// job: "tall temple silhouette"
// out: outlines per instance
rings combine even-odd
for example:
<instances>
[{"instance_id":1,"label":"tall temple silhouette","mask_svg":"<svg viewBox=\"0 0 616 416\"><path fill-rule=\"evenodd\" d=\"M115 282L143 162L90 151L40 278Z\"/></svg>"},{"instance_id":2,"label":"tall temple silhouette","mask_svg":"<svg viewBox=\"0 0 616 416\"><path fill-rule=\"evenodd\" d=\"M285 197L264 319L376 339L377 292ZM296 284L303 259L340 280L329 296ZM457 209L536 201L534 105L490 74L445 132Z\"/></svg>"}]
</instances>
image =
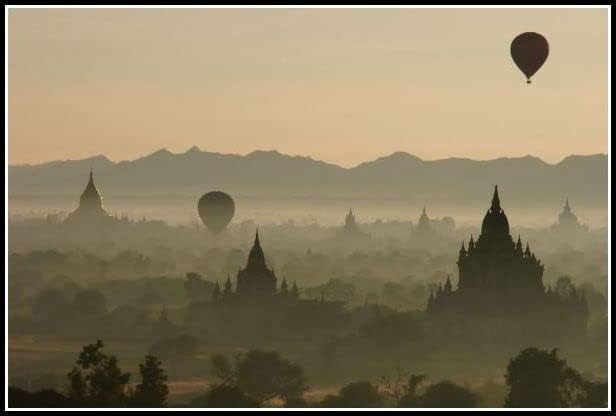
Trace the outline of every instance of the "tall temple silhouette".
<instances>
[{"instance_id":1,"label":"tall temple silhouette","mask_svg":"<svg viewBox=\"0 0 616 416\"><path fill-rule=\"evenodd\" d=\"M263 250L260 244L258 231L257 229L253 246L250 251L245 269L240 269L237 275L237 286L236 293L243 296L247 295L251 296L260 295L270 295L276 293L276 287L277 279L273 270L267 267Z\"/></svg>"},{"instance_id":2,"label":"tall temple silhouette","mask_svg":"<svg viewBox=\"0 0 616 416\"><path fill-rule=\"evenodd\" d=\"M103 199L95 185L92 170L90 170L89 179L87 184L83 192L80 197L78 209L70 213L65 221L68 223L95 224L112 218L105 210L103 207Z\"/></svg>"},{"instance_id":3,"label":"tall temple silhouette","mask_svg":"<svg viewBox=\"0 0 616 416\"><path fill-rule=\"evenodd\" d=\"M231 277L228 275L222 293L217 281L212 299L215 302L221 299L228 301L232 299L243 301L249 300L270 299L274 295L279 295L285 298L299 298L299 290L295 282L290 290L284 276L278 291L277 286L277 278L273 269L268 268L265 259L265 255L260 242L258 229L257 228L253 245L249 253L246 266L238 271L236 278L236 289L233 293L232 286Z\"/></svg>"},{"instance_id":4,"label":"tall temple silhouette","mask_svg":"<svg viewBox=\"0 0 616 416\"><path fill-rule=\"evenodd\" d=\"M506 288L527 289L535 291L544 291L542 280L544 267L531 251L528 242L524 251L519 235L515 245L510 234L507 216L501 207L497 187L495 187L492 203L482 222L481 234L476 242L471 238L466 251L463 242L458 261L459 275L459 289L474 288Z\"/></svg>"},{"instance_id":5,"label":"tall temple silhouette","mask_svg":"<svg viewBox=\"0 0 616 416\"><path fill-rule=\"evenodd\" d=\"M585 299L575 293L564 299L560 298L549 288L545 288L542 279L544 266L531 251L527 241L524 249L520 236L515 243L510 234L509 221L501 205L497 186L495 186L491 204L484 217L477 242L471 235L467 249L463 242L457 262L459 275L457 288L454 289L449 275L444 285L440 285L435 293L431 293L426 311L433 316L448 316L456 319L465 318L499 319L503 322L524 321L531 326L541 322L550 322L556 326L563 324L578 328L586 326L587 308Z\"/></svg>"}]
</instances>

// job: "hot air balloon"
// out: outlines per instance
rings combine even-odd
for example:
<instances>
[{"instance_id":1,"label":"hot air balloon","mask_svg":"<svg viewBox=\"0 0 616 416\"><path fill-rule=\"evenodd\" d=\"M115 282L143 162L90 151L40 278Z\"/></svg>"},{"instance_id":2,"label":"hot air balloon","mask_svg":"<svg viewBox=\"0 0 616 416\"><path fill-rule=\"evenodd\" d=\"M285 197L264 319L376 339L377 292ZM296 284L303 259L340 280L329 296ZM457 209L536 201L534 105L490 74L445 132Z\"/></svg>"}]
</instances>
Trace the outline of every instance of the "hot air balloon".
<instances>
[{"instance_id":1,"label":"hot air balloon","mask_svg":"<svg viewBox=\"0 0 616 416\"><path fill-rule=\"evenodd\" d=\"M549 53L549 46L545 37L538 33L532 32L525 32L515 37L511 44L510 50L513 60L518 67L525 75L527 79L527 84L531 83L530 79L545 62Z\"/></svg>"},{"instance_id":2,"label":"hot air balloon","mask_svg":"<svg viewBox=\"0 0 616 416\"><path fill-rule=\"evenodd\" d=\"M210 231L215 234L221 233L226 227L234 216L235 206L233 199L228 194L221 191L212 191L203 195L198 202L198 212L203 222Z\"/></svg>"}]
</instances>

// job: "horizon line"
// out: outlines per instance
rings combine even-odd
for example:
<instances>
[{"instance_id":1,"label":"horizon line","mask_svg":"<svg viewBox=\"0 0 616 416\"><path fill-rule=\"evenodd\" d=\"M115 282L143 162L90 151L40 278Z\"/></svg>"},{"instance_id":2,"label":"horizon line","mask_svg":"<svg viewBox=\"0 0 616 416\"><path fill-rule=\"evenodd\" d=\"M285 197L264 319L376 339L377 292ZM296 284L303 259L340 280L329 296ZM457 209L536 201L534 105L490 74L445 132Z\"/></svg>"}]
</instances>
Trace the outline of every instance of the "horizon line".
<instances>
[{"instance_id":1,"label":"horizon line","mask_svg":"<svg viewBox=\"0 0 616 416\"><path fill-rule=\"evenodd\" d=\"M366 164L371 163L397 155L401 155L408 157L417 159L422 162L437 162L449 160L465 160L479 162L487 162L505 159L518 159L531 158L536 159L548 165L557 165L571 157L579 157L608 156L608 153L594 153L584 154L572 153L553 163L548 162L538 156L528 154L521 156L502 156L485 159L476 159L465 156L454 156L432 159L424 159L411 153L402 150L397 151L355 164L349 167L342 166L334 162L330 162L307 155L283 153L275 149L256 149L246 153L227 153L204 150L195 145L182 152L173 152L164 147L141 156L131 159L113 160L102 153L86 157L74 159L59 159L37 162L39 163L7 163L8 168L29 167L36 167L49 164L86 161L98 158L102 158L114 164L127 163L146 158L158 153L167 153L174 156L182 155L197 151L195 152L224 156L248 157L256 153L273 153L288 157L306 159L347 170L353 169Z\"/></svg>"}]
</instances>

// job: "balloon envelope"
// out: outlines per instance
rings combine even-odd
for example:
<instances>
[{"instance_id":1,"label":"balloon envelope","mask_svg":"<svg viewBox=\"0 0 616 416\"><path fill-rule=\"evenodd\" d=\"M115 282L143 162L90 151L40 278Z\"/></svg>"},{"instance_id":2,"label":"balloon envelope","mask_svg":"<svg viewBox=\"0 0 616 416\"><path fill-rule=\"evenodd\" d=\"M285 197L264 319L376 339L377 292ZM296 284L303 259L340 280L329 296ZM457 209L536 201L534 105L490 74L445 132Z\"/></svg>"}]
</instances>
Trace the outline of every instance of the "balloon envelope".
<instances>
[{"instance_id":1,"label":"balloon envelope","mask_svg":"<svg viewBox=\"0 0 616 416\"><path fill-rule=\"evenodd\" d=\"M530 79L545 62L549 53L549 46L546 38L539 34L534 32L526 32L519 35L512 41L510 49L511 55L515 63L518 67L525 75L527 79L527 83L531 83Z\"/></svg>"},{"instance_id":2,"label":"balloon envelope","mask_svg":"<svg viewBox=\"0 0 616 416\"><path fill-rule=\"evenodd\" d=\"M201 197L198 203L198 211L203 223L207 226L209 230L216 234L222 232L226 227L233 217L235 209L234 200L227 194L220 191L213 191L205 194Z\"/></svg>"}]
</instances>

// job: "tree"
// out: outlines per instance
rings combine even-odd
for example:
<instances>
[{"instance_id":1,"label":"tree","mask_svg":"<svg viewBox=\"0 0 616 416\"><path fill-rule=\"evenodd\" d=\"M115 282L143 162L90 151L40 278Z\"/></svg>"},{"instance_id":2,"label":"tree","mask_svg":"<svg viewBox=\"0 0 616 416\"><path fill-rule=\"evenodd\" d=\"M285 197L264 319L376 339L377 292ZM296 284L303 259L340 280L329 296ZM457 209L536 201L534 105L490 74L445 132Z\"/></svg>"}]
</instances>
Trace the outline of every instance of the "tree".
<instances>
[{"instance_id":1,"label":"tree","mask_svg":"<svg viewBox=\"0 0 616 416\"><path fill-rule=\"evenodd\" d=\"M55 288L47 288L40 292L35 298L32 305L32 312L35 317L41 320L48 320L52 321L57 320L61 320L70 315L72 305L63 292Z\"/></svg>"},{"instance_id":2,"label":"tree","mask_svg":"<svg viewBox=\"0 0 616 416\"><path fill-rule=\"evenodd\" d=\"M277 397L287 400L301 396L307 388L303 371L298 365L292 363L287 360L280 357L279 353L275 352L265 352L257 350L252 350L247 352L236 368L237 374L237 385L241 389L261 403Z\"/></svg>"},{"instance_id":3,"label":"tree","mask_svg":"<svg viewBox=\"0 0 616 416\"><path fill-rule=\"evenodd\" d=\"M106 311L106 300L104 295L96 289L85 289L76 293L74 299L74 308L75 312L82 316L96 316L104 314Z\"/></svg>"},{"instance_id":4,"label":"tree","mask_svg":"<svg viewBox=\"0 0 616 416\"><path fill-rule=\"evenodd\" d=\"M193 272L186 273L186 281L184 282L184 286L187 293L188 297L194 300L200 300L204 299L211 294L210 286L214 286L211 283L203 280L201 275Z\"/></svg>"},{"instance_id":5,"label":"tree","mask_svg":"<svg viewBox=\"0 0 616 416\"><path fill-rule=\"evenodd\" d=\"M416 375L413 374L409 376L408 381L405 386L405 393L401 396L397 402L398 407L411 408L417 407L421 407L421 396L419 396L417 390L421 384L426 378L424 374Z\"/></svg>"},{"instance_id":6,"label":"tree","mask_svg":"<svg viewBox=\"0 0 616 416\"><path fill-rule=\"evenodd\" d=\"M212 387L207 395L207 407L226 408L239 408L258 407L258 403L249 397L236 386L220 384Z\"/></svg>"},{"instance_id":7,"label":"tree","mask_svg":"<svg viewBox=\"0 0 616 416\"><path fill-rule=\"evenodd\" d=\"M280 293L285 296L288 295L288 287L285 276L283 276L283 278L280 289Z\"/></svg>"},{"instance_id":8,"label":"tree","mask_svg":"<svg viewBox=\"0 0 616 416\"><path fill-rule=\"evenodd\" d=\"M233 366L230 360L225 356L221 354L216 354L211 357L211 361L215 376L220 380L220 384L225 385L232 385L236 383L236 377L233 370Z\"/></svg>"},{"instance_id":9,"label":"tree","mask_svg":"<svg viewBox=\"0 0 616 416\"><path fill-rule=\"evenodd\" d=\"M569 276L562 276L557 279L555 286L555 291L560 297L564 299L569 298L576 295L577 291L575 286Z\"/></svg>"},{"instance_id":10,"label":"tree","mask_svg":"<svg viewBox=\"0 0 616 416\"><path fill-rule=\"evenodd\" d=\"M566 360L558 358L557 348L550 351L540 350L536 348L529 348L520 352L517 356L510 360L505 377L509 391L505 403L505 407L577 407L591 404L594 405L602 401L603 389L607 398L607 384L604 388L601 383L597 384L585 381L577 371L567 365Z\"/></svg>"},{"instance_id":11,"label":"tree","mask_svg":"<svg viewBox=\"0 0 616 416\"><path fill-rule=\"evenodd\" d=\"M226 298L232 294L232 285L230 279L230 275L228 275L228 277L225 283L223 295Z\"/></svg>"},{"instance_id":12,"label":"tree","mask_svg":"<svg viewBox=\"0 0 616 416\"><path fill-rule=\"evenodd\" d=\"M384 406L384 398L379 392L377 387L366 381L362 381L360 382L354 382L347 385L342 388L337 395L327 395L320 403L320 407L343 408L355 407L360 408L376 408Z\"/></svg>"},{"instance_id":13,"label":"tree","mask_svg":"<svg viewBox=\"0 0 616 416\"><path fill-rule=\"evenodd\" d=\"M184 359L189 358L197 353L199 349L199 340L189 335L180 335L175 337L164 338L154 343L149 349L148 354L156 356L168 360Z\"/></svg>"},{"instance_id":14,"label":"tree","mask_svg":"<svg viewBox=\"0 0 616 416\"><path fill-rule=\"evenodd\" d=\"M299 298L299 290L295 281L294 282L291 291L291 296L294 298Z\"/></svg>"},{"instance_id":15,"label":"tree","mask_svg":"<svg viewBox=\"0 0 616 416\"><path fill-rule=\"evenodd\" d=\"M560 407L560 400L559 387L563 382L563 372L565 365L565 361L558 358L556 348L550 352L539 350L535 348L528 348L521 352L509 362L505 378L509 391L505 403L505 407Z\"/></svg>"},{"instance_id":16,"label":"tree","mask_svg":"<svg viewBox=\"0 0 616 416\"><path fill-rule=\"evenodd\" d=\"M212 296L212 301L215 302L220 298L221 294L220 286L219 285L218 281L216 281Z\"/></svg>"},{"instance_id":17,"label":"tree","mask_svg":"<svg viewBox=\"0 0 616 416\"><path fill-rule=\"evenodd\" d=\"M146 355L144 363L139 365L140 372L142 380L136 387L134 395L134 403L139 407L165 407L168 393L168 387L166 383L167 377L161 367L162 363L157 357L150 355Z\"/></svg>"},{"instance_id":18,"label":"tree","mask_svg":"<svg viewBox=\"0 0 616 416\"><path fill-rule=\"evenodd\" d=\"M478 397L473 393L462 387L457 385L450 381L441 381L441 382L428 386L422 396L420 402L422 407L431 408L469 408L476 407L478 403Z\"/></svg>"},{"instance_id":19,"label":"tree","mask_svg":"<svg viewBox=\"0 0 616 416\"><path fill-rule=\"evenodd\" d=\"M12 408L43 408L66 407L70 407L71 403L69 399L54 390L46 389L36 392L31 392L15 387L8 386L8 405Z\"/></svg>"},{"instance_id":20,"label":"tree","mask_svg":"<svg viewBox=\"0 0 616 416\"><path fill-rule=\"evenodd\" d=\"M119 367L115 356L109 356L101 352L104 343L99 340L94 344L90 344L83 347L74 366L67 376L69 380L69 397L77 402L86 406L101 407L114 407L126 405L127 400L126 389L131 373L124 373Z\"/></svg>"},{"instance_id":21,"label":"tree","mask_svg":"<svg viewBox=\"0 0 616 416\"><path fill-rule=\"evenodd\" d=\"M580 403L582 407L591 408L602 408L607 407L608 403L608 386L606 382L590 381L584 381L586 393L581 403Z\"/></svg>"},{"instance_id":22,"label":"tree","mask_svg":"<svg viewBox=\"0 0 616 416\"><path fill-rule=\"evenodd\" d=\"M249 397L255 400L259 405L275 398L280 398L286 402L290 400L299 398L307 388L303 371L299 366L283 358L276 352L266 352L258 350L251 350L243 354L236 355L234 364L224 356L218 355L212 356L212 364L216 375L220 380L222 385L237 387Z\"/></svg>"},{"instance_id":23,"label":"tree","mask_svg":"<svg viewBox=\"0 0 616 416\"><path fill-rule=\"evenodd\" d=\"M403 371L399 363L395 366L395 374L393 378L390 378L385 376L381 377L381 383L383 387L384 394L388 396L395 401L396 405L398 405L400 400L408 389L408 384L404 380L409 376L409 372Z\"/></svg>"}]
</instances>

